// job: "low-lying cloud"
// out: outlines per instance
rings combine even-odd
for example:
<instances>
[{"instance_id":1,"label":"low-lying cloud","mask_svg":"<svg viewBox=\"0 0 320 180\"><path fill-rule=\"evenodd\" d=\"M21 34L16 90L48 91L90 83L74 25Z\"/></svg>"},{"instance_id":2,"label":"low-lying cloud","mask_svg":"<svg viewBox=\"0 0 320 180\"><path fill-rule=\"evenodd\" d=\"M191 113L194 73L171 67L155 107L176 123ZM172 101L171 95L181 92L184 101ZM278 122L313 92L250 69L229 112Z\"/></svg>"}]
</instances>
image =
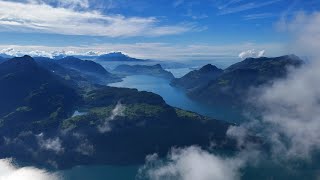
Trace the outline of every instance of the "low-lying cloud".
<instances>
[{"instance_id":1,"label":"low-lying cloud","mask_svg":"<svg viewBox=\"0 0 320 180\"><path fill-rule=\"evenodd\" d=\"M110 122L114 120L118 116L123 116L124 114L125 109L126 107L119 102L118 102L114 109L111 112L110 116L105 119L103 123L104 124L99 125L98 128L99 132L102 133L110 132L112 129L111 125L110 127Z\"/></svg>"},{"instance_id":2,"label":"low-lying cloud","mask_svg":"<svg viewBox=\"0 0 320 180\"><path fill-rule=\"evenodd\" d=\"M32 167L18 167L13 163L11 159L0 159L0 180L59 180L63 178L61 177L57 174L50 173L44 170L39 169Z\"/></svg>"},{"instance_id":3,"label":"low-lying cloud","mask_svg":"<svg viewBox=\"0 0 320 180\"><path fill-rule=\"evenodd\" d=\"M53 138L49 138L47 139L45 138L43 133L40 134L36 136L38 141L39 147L43 150L53 151L54 152L58 154L64 152L64 149L62 145L62 141L59 137Z\"/></svg>"},{"instance_id":4,"label":"low-lying cloud","mask_svg":"<svg viewBox=\"0 0 320 180\"><path fill-rule=\"evenodd\" d=\"M257 157L257 153L253 151L251 152L244 151L240 154L233 157L223 157L209 153L209 152L195 146L192 146L187 148L181 149L173 149L168 156L166 160L160 160L156 154L147 157L145 166L139 170L138 178L144 179L145 178L153 180L211 180L234 180L241 179L241 169L245 167L251 157L252 158Z\"/></svg>"}]
</instances>

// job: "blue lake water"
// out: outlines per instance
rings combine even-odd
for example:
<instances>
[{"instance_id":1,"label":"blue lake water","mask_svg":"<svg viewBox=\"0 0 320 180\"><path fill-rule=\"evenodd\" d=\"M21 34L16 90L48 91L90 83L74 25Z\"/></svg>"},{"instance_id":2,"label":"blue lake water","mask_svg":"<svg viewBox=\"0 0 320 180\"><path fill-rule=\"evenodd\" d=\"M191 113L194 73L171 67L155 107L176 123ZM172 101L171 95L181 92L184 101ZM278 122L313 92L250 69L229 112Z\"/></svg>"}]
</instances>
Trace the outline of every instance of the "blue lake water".
<instances>
[{"instance_id":1,"label":"blue lake water","mask_svg":"<svg viewBox=\"0 0 320 180\"><path fill-rule=\"evenodd\" d=\"M80 167L75 167L69 170L61 171L60 173L64 179L65 180L135 180L139 167L140 166L78 166Z\"/></svg>"},{"instance_id":2,"label":"blue lake water","mask_svg":"<svg viewBox=\"0 0 320 180\"><path fill-rule=\"evenodd\" d=\"M241 112L237 112L237 111L233 109L229 109L218 107L209 106L196 102L192 100L186 95L184 90L170 86L170 81L165 79L151 76L141 75L135 75L129 76L122 80L124 81L111 84L108 86L119 87L135 88L141 91L147 91L155 93L163 97L163 98L169 105L183 109L191 111L217 119L232 122L239 122L243 120ZM184 68L183 71L187 71Z\"/></svg>"}]
</instances>

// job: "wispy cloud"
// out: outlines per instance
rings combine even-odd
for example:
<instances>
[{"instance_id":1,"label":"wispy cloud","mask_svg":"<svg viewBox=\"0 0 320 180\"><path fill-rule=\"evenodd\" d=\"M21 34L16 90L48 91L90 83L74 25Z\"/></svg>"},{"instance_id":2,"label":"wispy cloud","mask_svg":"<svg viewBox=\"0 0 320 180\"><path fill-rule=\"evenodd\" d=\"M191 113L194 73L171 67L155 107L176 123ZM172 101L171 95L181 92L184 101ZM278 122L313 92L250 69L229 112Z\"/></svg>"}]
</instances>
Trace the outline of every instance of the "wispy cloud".
<instances>
[{"instance_id":1,"label":"wispy cloud","mask_svg":"<svg viewBox=\"0 0 320 180\"><path fill-rule=\"evenodd\" d=\"M76 138L79 143L75 150L77 152L83 155L88 156L92 155L95 151L94 145L90 142L86 136L80 133L73 133L72 136Z\"/></svg>"},{"instance_id":2,"label":"wispy cloud","mask_svg":"<svg viewBox=\"0 0 320 180\"><path fill-rule=\"evenodd\" d=\"M88 11L90 10L78 11L72 8L58 7L54 7L47 4L41 3L34 1L27 3L4 1L0 1L0 26L4 31L8 30L13 31L51 33L57 34L72 35L104 36L111 37L149 36L158 36L178 34L194 30L196 27L194 24L184 23L173 25L160 25L161 23L156 17L127 17L120 15L106 15L96 11ZM81 4L78 6L86 6L85 1L72 1L60 1L66 4Z\"/></svg>"},{"instance_id":3,"label":"wispy cloud","mask_svg":"<svg viewBox=\"0 0 320 180\"><path fill-rule=\"evenodd\" d=\"M181 5L186 1L184 0L176 0L173 2L173 6L176 7L180 6Z\"/></svg>"},{"instance_id":4,"label":"wispy cloud","mask_svg":"<svg viewBox=\"0 0 320 180\"><path fill-rule=\"evenodd\" d=\"M110 132L112 129L110 125L110 122L114 120L115 120L115 118L119 116L123 116L124 114L125 109L126 107L119 102L117 104L111 112L110 116L106 118L102 124L98 126L98 129L100 133L103 133Z\"/></svg>"},{"instance_id":5,"label":"wispy cloud","mask_svg":"<svg viewBox=\"0 0 320 180\"><path fill-rule=\"evenodd\" d=\"M272 13L260 13L258 14L253 14L245 15L244 18L246 20L251 20L262 19L269 18L277 16L276 15Z\"/></svg>"},{"instance_id":6,"label":"wispy cloud","mask_svg":"<svg viewBox=\"0 0 320 180\"><path fill-rule=\"evenodd\" d=\"M248 2L247 0L244 4L244 1L236 0L232 0L234 1L230 1L230 2L218 7L218 9L221 11L217 14L222 15L231 14L245 11L253 9L255 9L267 6L281 1L283 0L275 0L260 2L254 1Z\"/></svg>"},{"instance_id":7,"label":"wispy cloud","mask_svg":"<svg viewBox=\"0 0 320 180\"><path fill-rule=\"evenodd\" d=\"M64 148L62 147L62 143L61 139L57 137L58 138L50 138L46 139L44 138L44 134L42 133L38 135L37 136L38 143L40 148L44 150L52 151L58 154L64 152Z\"/></svg>"}]
</instances>

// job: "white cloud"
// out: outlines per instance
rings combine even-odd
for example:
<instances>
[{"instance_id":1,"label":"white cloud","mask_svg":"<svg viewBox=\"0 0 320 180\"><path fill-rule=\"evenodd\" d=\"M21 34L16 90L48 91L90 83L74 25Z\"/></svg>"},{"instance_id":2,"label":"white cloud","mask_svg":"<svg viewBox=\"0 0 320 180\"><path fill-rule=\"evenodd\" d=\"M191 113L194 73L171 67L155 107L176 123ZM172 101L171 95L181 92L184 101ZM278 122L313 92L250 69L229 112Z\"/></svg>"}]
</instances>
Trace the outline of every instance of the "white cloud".
<instances>
[{"instance_id":1,"label":"white cloud","mask_svg":"<svg viewBox=\"0 0 320 180\"><path fill-rule=\"evenodd\" d=\"M79 141L79 145L76 147L75 151L83 155L88 156L92 155L94 153L95 149L93 144L88 140L86 136L80 133L74 133L72 134L76 139L77 137L77 141Z\"/></svg>"},{"instance_id":2,"label":"white cloud","mask_svg":"<svg viewBox=\"0 0 320 180\"><path fill-rule=\"evenodd\" d=\"M126 107L119 102L118 102L114 109L111 111L111 115L104 120L103 124L99 125L98 128L99 132L102 133L110 132L112 129L110 125L110 121L116 120L114 119L119 116L123 116L124 114L125 109Z\"/></svg>"},{"instance_id":3,"label":"white cloud","mask_svg":"<svg viewBox=\"0 0 320 180\"><path fill-rule=\"evenodd\" d=\"M275 154L286 155L291 158L308 158L314 150L320 150L320 136L319 132L320 126L320 106L319 102L320 92L320 74L318 70L320 67L320 63L317 61L300 69L292 71L289 75L287 79L276 81L272 86L261 89L254 100L254 102L259 108L263 110L262 117L267 129L264 130L271 134L271 140L274 145Z\"/></svg>"},{"instance_id":4,"label":"white cloud","mask_svg":"<svg viewBox=\"0 0 320 180\"><path fill-rule=\"evenodd\" d=\"M45 139L43 133L42 133L38 135L37 136L38 143L41 149L46 150L52 151L58 154L64 152L64 148L62 146L62 142L59 137L55 138L51 138Z\"/></svg>"},{"instance_id":5,"label":"white cloud","mask_svg":"<svg viewBox=\"0 0 320 180\"><path fill-rule=\"evenodd\" d=\"M293 53L301 54L305 56L311 56L320 57L319 54L319 50L320 28L319 29L320 22L320 12L316 12L309 15L303 12L298 12L292 20L288 20L284 18L281 19L277 24L278 29L283 32L287 34L291 35L292 41L289 45L289 50L290 48Z\"/></svg>"},{"instance_id":6,"label":"white cloud","mask_svg":"<svg viewBox=\"0 0 320 180\"><path fill-rule=\"evenodd\" d=\"M269 141L274 156L276 160L307 159L312 158L312 153L320 150L320 136L319 132L320 126L320 105L319 101L320 93L320 54L318 49L320 46L320 13L316 13L308 16L304 14L298 14L294 20L285 23L285 31L291 34L293 39L290 45L296 48L300 53L310 57L310 62L303 66L297 69L291 69L288 74L287 78L278 80L267 86L252 90L249 100L255 108L260 111L259 118L256 122L249 124L245 124L240 127L255 133L257 128L266 141Z\"/></svg>"},{"instance_id":7,"label":"white cloud","mask_svg":"<svg viewBox=\"0 0 320 180\"><path fill-rule=\"evenodd\" d=\"M147 178L153 180L165 180L169 179L182 180L234 180L240 179L241 174L240 173L241 168L245 167L247 163L249 155L254 158L257 154L254 152L250 153L246 152L234 157L220 157L210 153L198 147L193 146L188 148L182 149L174 149L168 156L168 160L165 161L158 159L157 155L151 155L146 158L146 165L142 168L139 171L138 177L144 179L142 178Z\"/></svg>"},{"instance_id":8,"label":"white cloud","mask_svg":"<svg viewBox=\"0 0 320 180\"><path fill-rule=\"evenodd\" d=\"M265 50L257 51L254 49L250 50L244 51L239 54L239 57L242 59L251 58L249 57L256 58L263 57L265 54Z\"/></svg>"},{"instance_id":9,"label":"white cloud","mask_svg":"<svg viewBox=\"0 0 320 180\"><path fill-rule=\"evenodd\" d=\"M0 180L58 180L62 178L58 176L60 175L49 173L43 170L31 167L19 167L15 166L11 159L1 159L0 162Z\"/></svg>"},{"instance_id":10,"label":"white cloud","mask_svg":"<svg viewBox=\"0 0 320 180\"><path fill-rule=\"evenodd\" d=\"M97 11L91 11L87 10L83 11L77 11L71 8L55 7L35 1L27 3L4 1L0 1L0 26L4 29L9 29L10 31L37 32L72 35L106 36L111 37L147 36L157 36L178 34L193 30L195 26L191 24L163 25L159 25L159 20L153 17L141 18L143 17L125 17L121 15L104 15ZM81 6L86 6L86 1L78 0L69 0L67 1L59 1L61 5L70 4L77 4Z\"/></svg>"},{"instance_id":11,"label":"white cloud","mask_svg":"<svg viewBox=\"0 0 320 180\"><path fill-rule=\"evenodd\" d=\"M272 141L278 144L274 151L280 151L290 157L294 157L309 158L313 151L320 149L320 135L318 130L320 129L320 105L319 101L320 93L320 74L318 70L320 67L320 55L319 51L320 43L320 13L318 12L308 16L302 13L297 14L294 20L286 23L286 31L292 34L293 40L292 47L302 54L310 57L311 62L300 69L292 71L287 79L275 82L271 87L261 90L257 100L262 109L265 109L263 116L264 122L270 124L274 130ZM283 141L283 137L284 135L288 142Z\"/></svg>"}]
</instances>

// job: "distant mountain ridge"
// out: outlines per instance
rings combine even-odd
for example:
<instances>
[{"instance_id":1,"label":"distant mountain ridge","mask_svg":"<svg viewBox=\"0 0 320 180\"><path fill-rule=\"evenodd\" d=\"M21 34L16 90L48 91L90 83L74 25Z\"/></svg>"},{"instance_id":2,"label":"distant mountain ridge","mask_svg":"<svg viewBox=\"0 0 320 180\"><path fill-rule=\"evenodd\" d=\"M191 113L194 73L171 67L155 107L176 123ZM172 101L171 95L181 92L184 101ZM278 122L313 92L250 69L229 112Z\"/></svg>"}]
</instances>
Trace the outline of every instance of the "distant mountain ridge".
<instances>
[{"instance_id":1,"label":"distant mountain ridge","mask_svg":"<svg viewBox=\"0 0 320 180\"><path fill-rule=\"evenodd\" d=\"M127 76L130 75L147 75L164 78L170 80L174 78L173 74L171 72L164 70L160 64L155 64L157 65L150 65L152 66L144 65L120 65L116 67L113 71L114 73L118 73L118 74Z\"/></svg>"},{"instance_id":2,"label":"distant mountain ridge","mask_svg":"<svg viewBox=\"0 0 320 180\"><path fill-rule=\"evenodd\" d=\"M130 57L120 52L112 52L114 53L105 54L101 55L96 58L96 60L101 61L115 61L132 62L137 62L146 61L148 60L144 60Z\"/></svg>"}]
</instances>

